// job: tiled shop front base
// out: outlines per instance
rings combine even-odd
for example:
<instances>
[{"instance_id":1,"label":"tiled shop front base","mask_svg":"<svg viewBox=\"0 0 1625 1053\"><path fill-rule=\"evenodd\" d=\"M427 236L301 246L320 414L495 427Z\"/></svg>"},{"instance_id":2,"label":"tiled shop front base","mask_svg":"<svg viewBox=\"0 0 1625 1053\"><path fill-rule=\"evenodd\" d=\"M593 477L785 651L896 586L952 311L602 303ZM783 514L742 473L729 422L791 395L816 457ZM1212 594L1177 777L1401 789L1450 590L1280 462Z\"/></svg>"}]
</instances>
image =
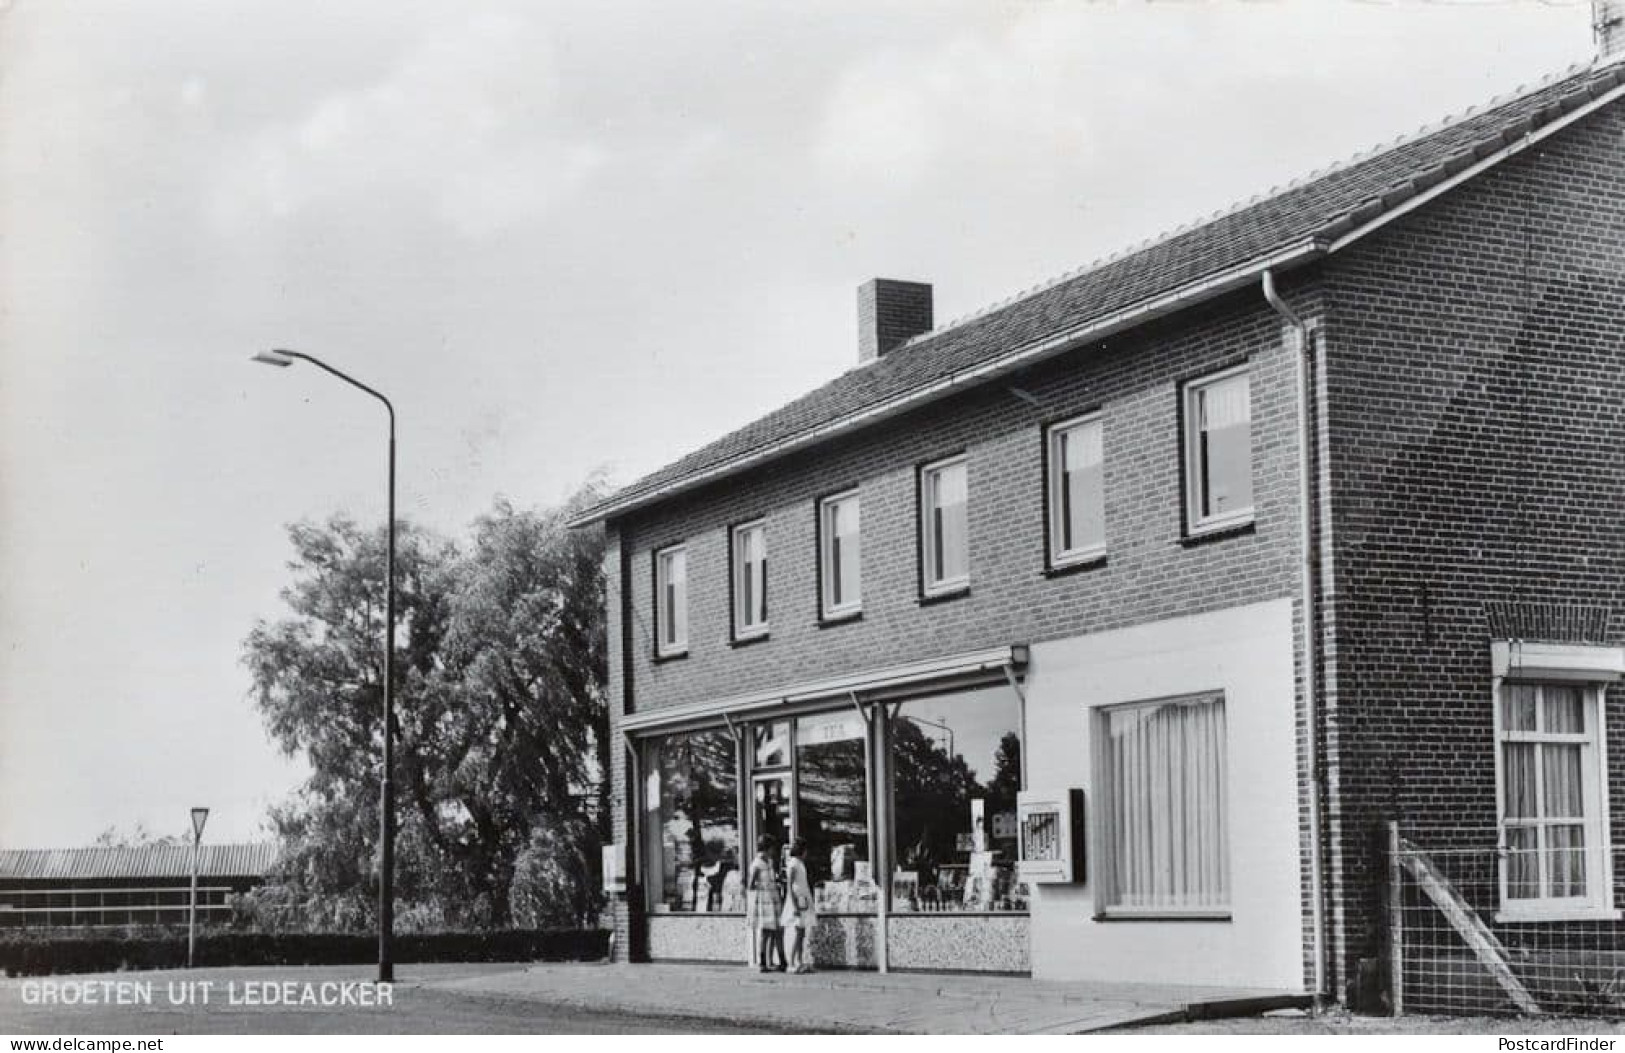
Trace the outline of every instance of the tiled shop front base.
<instances>
[{"instance_id":1,"label":"tiled shop front base","mask_svg":"<svg viewBox=\"0 0 1625 1053\"><path fill-rule=\"evenodd\" d=\"M1022 973L1030 971L1029 916L1022 914L901 914L889 918L888 962L892 969L944 970ZM655 914L647 917L649 957L654 960L746 962L751 938L742 915L700 914ZM873 915L827 915L820 917L810 939L812 962L817 966L829 968L876 969L879 961L878 922Z\"/></svg>"},{"instance_id":2,"label":"tiled shop front base","mask_svg":"<svg viewBox=\"0 0 1625 1053\"><path fill-rule=\"evenodd\" d=\"M743 915L695 913L649 915L648 920L648 952L651 960L724 961L742 962L746 959L749 943Z\"/></svg>"},{"instance_id":3,"label":"tiled shop front base","mask_svg":"<svg viewBox=\"0 0 1625 1053\"><path fill-rule=\"evenodd\" d=\"M903 914L892 915L888 929L888 960L893 969L953 970L1022 973L1031 972L1029 916L1025 914Z\"/></svg>"}]
</instances>

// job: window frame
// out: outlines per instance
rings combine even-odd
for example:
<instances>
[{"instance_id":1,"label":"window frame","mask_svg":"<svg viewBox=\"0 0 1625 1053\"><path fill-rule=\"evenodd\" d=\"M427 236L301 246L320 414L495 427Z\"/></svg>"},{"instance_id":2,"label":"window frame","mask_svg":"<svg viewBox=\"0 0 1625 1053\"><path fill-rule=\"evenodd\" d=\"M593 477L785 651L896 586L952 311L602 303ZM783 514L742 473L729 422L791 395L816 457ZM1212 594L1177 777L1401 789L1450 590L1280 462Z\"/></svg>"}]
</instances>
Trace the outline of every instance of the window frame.
<instances>
[{"instance_id":1,"label":"window frame","mask_svg":"<svg viewBox=\"0 0 1625 1053\"><path fill-rule=\"evenodd\" d=\"M1206 481L1201 469L1198 397L1201 392L1239 376L1246 379L1248 402L1248 477L1250 491L1254 480L1251 381L1251 362L1246 361L1184 381L1180 386L1180 435L1185 535L1192 538L1238 529L1254 523L1256 513L1256 492L1246 507L1204 517L1199 511Z\"/></svg>"},{"instance_id":2,"label":"window frame","mask_svg":"<svg viewBox=\"0 0 1625 1053\"><path fill-rule=\"evenodd\" d=\"M1089 835L1095 921L1104 922L1183 920L1225 922L1233 921L1236 892L1231 850L1234 826L1230 813L1233 797L1229 785L1232 769L1229 756L1231 743L1228 701L1224 690L1209 690L1157 698L1134 700L1090 707L1091 762L1095 785L1091 808L1095 817ZM1111 819L1114 805L1112 788L1105 777L1110 767L1107 757L1108 725L1110 713L1128 710L1157 708L1169 705L1218 705L1224 715L1223 755L1220 759L1223 795L1220 811L1223 839L1223 869L1228 902L1222 905L1136 907L1106 902L1121 893L1113 887L1115 831Z\"/></svg>"},{"instance_id":3,"label":"window frame","mask_svg":"<svg viewBox=\"0 0 1625 1053\"><path fill-rule=\"evenodd\" d=\"M1606 737L1606 682L1551 676L1530 675L1514 677L1494 677L1492 687L1497 855L1498 922L1612 919L1620 916L1614 907L1612 854L1607 777L1608 761ZM1584 828L1587 847L1585 858L1586 897L1560 897L1508 898L1510 854L1507 833L1509 826L1539 827L1554 824L1551 815L1509 823L1507 813L1506 745L1516 743L1573 743L1581 746L1581 782L1583 814L1578 824ZM1545 687L1580 688L1587 731L1579 734L1538 731ZM1532 685L1541 691L1536 697L1537 730L1514 730L1505 726L1504 709L1506 688ZM1543 794L1542 780L1537 777L1537 792Z\"/></svg>"},{"instance_id":4,"label":"window frame","mask_svg":"<svg viewBox=\"0 0 1625 1053\"><path fill-rule=\"evenodd\" d=\"M765 517L758 517L729 527L729 568L730 614L733 642L738 643L766 638L770 630L770 608L768 602L768 546L767 521ZM742 547L744 538L753 531L761 531L763 572L761 575L760 599L761 622L748 622L745 618L744 576L747 571L743 556Z\"/></svg>"},{"instance_id":5,"label":"window frame","mask_svg":"<svg viewBox=\"0 0 1625 1053\"><path fill-rule=\"evenodd\" d=\"M917 508L916 523L918 538L918 578L920 597L927 600L957 596L968 592L970 587L970 569L969 464L968 453L962 452L919 465L916 474ZM937 555L931 517L936 508L933 478L944 470L958 466L964 470L965 489L964 574L934 582L929 573Z\"/></svg>"},{"instance_id":6,"label":"window frame","mask_svg":"<svg viewBox=\"0 0 1625 1053\"><path fill-rule=\"evenodd\" d=\"M863 611L862 584L862 501L859 487L853 487L818 498L816 503L815 516L817 543L819 617L821 622L837 622L857 617ZM833 593L839 584L834 574L834 547L839 541L831 528L830 517L831 509L850 502L857 508L859 517L858 538L858 567L856 577L856 596L839 603L834 602Z\"/></svg>"},{"instance_id":7,"label":"window frame","mask_svg":"<svg viewBox=\"0 0 1625 1053\"><path fill-rule=\"evenodd\" d=\"M660 659L681 657L687 655L689 646L687 548L686 542L677 542L654 550L655 657ZM667 623L675 611L664 600L669 580L668 559L681 555L683 562L682 624L683 632L681 638L668 644L666 637Z\"/></svg>"},{"instance_id":8,"label":"window frame","mask_svg":"<svg viewBox=\"0 0 1625 1053\"><path fill-rule=\"evenodd\" d=\"M1105 557L1108 549L1105 527L1105 493L1104 414L1100 409L1049 424L1043 429L1045 477L1044 484L1045 510L1046 566L1053 571L1097 562ZM1063 548L1065 533L1063 527L1064 502L1061 490L1064 476L1060 453L1062 435L1092 426L1099 428L1102 442L1100 503L1102 515L1102 537L1098 543L1071 549Z\"/></svg>"}]
</instances>

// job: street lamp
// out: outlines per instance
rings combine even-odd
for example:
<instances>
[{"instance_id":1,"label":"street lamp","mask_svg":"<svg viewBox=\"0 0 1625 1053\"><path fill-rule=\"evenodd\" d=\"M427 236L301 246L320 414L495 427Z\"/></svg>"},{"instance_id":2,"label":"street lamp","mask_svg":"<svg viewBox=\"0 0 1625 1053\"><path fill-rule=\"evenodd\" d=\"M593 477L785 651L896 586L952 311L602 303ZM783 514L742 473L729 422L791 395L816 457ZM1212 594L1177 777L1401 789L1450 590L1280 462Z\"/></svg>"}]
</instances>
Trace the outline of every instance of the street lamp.
<instances>
[{"instance_id":1,"label":"street lamp","mask_svg":"<svg viewBox=\"0 0 1625 1053\"><path fill-rule=\"evenodd\" d=\"M201 838L209 812L208 807L195 807L190 810L192 826L194 834L189 906L188 947L188 969L192 968L195 960L195 946L197 911L197 891L199 871L199 859Z\"/></svg>"},{"instance_id":2,"label":"street lamp","mask_svg":"<svg viewBox=\"0 0 1625 1053\"><path fill-rule=\"evenodd\" d=\"M385 666L383 692L383 766L381 790L378 961L378 981L393 982L392 956L394 849L395 826L392 781L394 753L393 683L394 675L395 591L394 567L396 530L395 518L395 412L389 400L379 392L310 355L290 350L267 350L251 355L253 361L284 368L301 359L381 401L388 412L388 517L387 521Z\"/></svg>"}]
</instances>

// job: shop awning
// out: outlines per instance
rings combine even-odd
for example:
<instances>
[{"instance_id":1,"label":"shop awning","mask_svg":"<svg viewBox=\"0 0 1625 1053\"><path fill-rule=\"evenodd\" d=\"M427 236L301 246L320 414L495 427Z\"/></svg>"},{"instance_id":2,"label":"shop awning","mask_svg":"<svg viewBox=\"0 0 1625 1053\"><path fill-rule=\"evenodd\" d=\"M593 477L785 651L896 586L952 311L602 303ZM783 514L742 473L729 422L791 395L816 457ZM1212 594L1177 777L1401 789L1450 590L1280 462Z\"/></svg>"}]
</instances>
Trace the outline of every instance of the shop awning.
<instances>
[{"instance_id":1,"label":"shop awning","mask_svg":"<svg viewBox=\"0 0 1625 1053\"><path fill-rule=\"evenodd\" d=\"M975 687L1003 681L1007 673L1020 676L1028 662L1028 646L1016 644L785 686L770 690L633 713L619 719L618 727L629 734L723 724L726 718L759 717L774 711L804 709L820 703L856 698L860 702L878 702L925 693Z\"/></svg>"}]
</instances>

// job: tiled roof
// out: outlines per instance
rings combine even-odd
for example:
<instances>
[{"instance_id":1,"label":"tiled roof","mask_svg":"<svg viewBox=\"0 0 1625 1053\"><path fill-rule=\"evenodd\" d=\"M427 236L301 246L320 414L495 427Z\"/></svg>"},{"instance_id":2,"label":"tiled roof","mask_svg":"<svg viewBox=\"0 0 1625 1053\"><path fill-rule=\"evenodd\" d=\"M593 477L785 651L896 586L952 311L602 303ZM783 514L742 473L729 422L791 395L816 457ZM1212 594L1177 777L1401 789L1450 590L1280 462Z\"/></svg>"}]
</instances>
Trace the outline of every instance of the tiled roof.
<instances>
[{"instance_id":1,"label":"tiled roof","mask_svg":"<svg viewBox=\"0 0 1625 1053\"><path fill-rule=\"evenodd\" d=\"M0 881L190 878L193 852L190 845L163 845L128 848L88 848L33 850L0 850ZM211 878L264 876L277 861L277 845L268 843L204 844L199 850L199 875Z\"/></svg>"},{"instance_id":2,"label":"tiled roof","mask_svg":"<svg viewBox=\"0 0 1625 1053\"><path fill-rule=\"evenodd\" d=\"M1174 296L1224 292L1223 279L1310 259L1474 167L1494 164L1502 152L1625 85L1625 66L1613 63L1587 66L1362 155L1118 255L1093 264L987 310L921 336L634 483L582 513L576 526L608 518L813 442L834 431L880 417L892 407L912 408L993 363L1026 348L1059 353L1069 338L1083 339L1093 324L1122 318L1125 328L1135 311Z\"/></svg>"}]
</instances>

